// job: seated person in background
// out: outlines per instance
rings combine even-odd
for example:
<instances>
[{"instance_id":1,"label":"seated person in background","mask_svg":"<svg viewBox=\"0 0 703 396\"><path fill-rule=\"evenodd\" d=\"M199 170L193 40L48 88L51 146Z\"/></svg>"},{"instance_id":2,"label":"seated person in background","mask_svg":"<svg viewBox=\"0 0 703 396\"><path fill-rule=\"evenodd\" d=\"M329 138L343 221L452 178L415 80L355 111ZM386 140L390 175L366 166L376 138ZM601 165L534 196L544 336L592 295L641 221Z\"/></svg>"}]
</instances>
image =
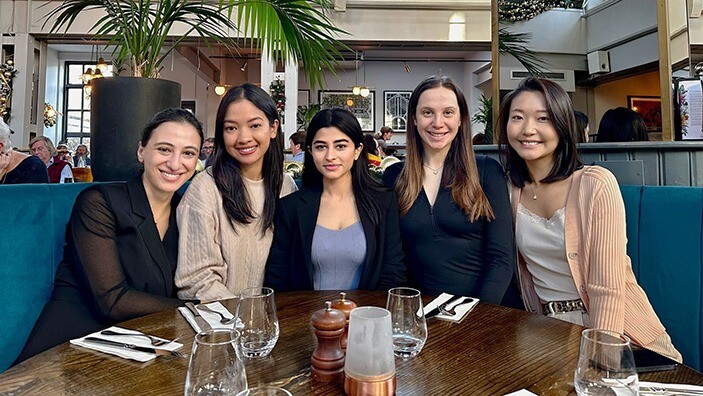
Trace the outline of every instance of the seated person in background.
<instances>
[{"instance_id":1,"label":"seated person in background","mask_svg":"<svg viewBox=\"0 0 703 396\"><path fill-rule=\"evenodd\" d=\"M450 78L433 76L423 80L411 94L408 110L407 154L405 163L392 165L385 170L383 178L385 185L395 186L400 206L400 228L410 281L424 293L435 295L445 292L457 295L477 297L486 302L500 304L514 272L515 260L512 220L506 182L503 170L497 161L485 156L476 157L472 146L468 104L459 87Z\"/></svg>"},{"instance_id":2,"label":"seated person in background","mask_svg":"<svg viewBox=\"0 0 703 396\"><path fill-rule=\"evenodd\" d=\"M479 145L483 144L484 139L485 135L484 133L478 133L472 137L472 144L475 145Z\"/></svg>"},{"instance_id":3,"label":"seated person in background","mask_svg":"<svg viewBox=\"0 0 703 396\"><path fill-rule=\"evenodd\" d=\"M141 174L126 182L93 185L82 191L76 199L66 231L66 242L63 259L59 265L51 299L44 308L17 362L71 339L79 337L120 322L179 306L173 279L178 255L178 232L175 212L181 196L176 192L193 175L203 136L201 123L187 110L175 108L161 111L145 126L137 151L137 158L145 166Z\"/></svg>"},{"instance_id":4,"label":"seated person in background","mask_svg":"<svg viewBox=\"0 0 703 396\"><path fill-rule=\"evenodd\" d=\"M0 118L0 185L7 184L34 183L49 183L47 169L42 160L37 157L24 154L14 150L10 138L11 130L7 124Z\"/></svg>"},{"instance_id":5,"label":"seated person in background","mask_svg":"<svg viewBox=\"0 0 703 396\"><path fill-rule=\"evenodd\" d=\"M370 174L365 159L365 148L362 143L363 134L356 118L348 111L338 108L321 110L313 117L308 128L306 143L307 150L303 175L303 189L284 198L280 202L275 217L274 238L266 265L264 285L279 291L304 290L325 290L386 289L404 284L406 280L402 249L398 226L398 209L396 195L376 182Z\"/></svg>"},{"instance_id":6,"label":"seated person in background","mask_svg":"<svg viewBox=\"0 0 703 396\"><path fill-rule=\"evenodd\" d=\"M373 136L369 134L365 134L363 137L363 143L365 150L364 150L367 154L367 160L369 165L380 166L381 162L381 158L379 154L380 148L377 141Z\"/></svg>"},{"instance_id":7,"label":"seated person in background","mask_svg":"<svg viewBox=\"0 0 703 396\"><path fill-rule=\"evenodd\" d=\"M617 142L640 141L648 141L648 137L645 122L641 115L630 109L622 107L608 110L601 119L597 133L596 142Z\"/></svg>"},{"instance_id":8,"label":"seated person in background","mask_svg":"<svg viewBox=\"0 0 703 396\"><path fill-rule=\"evenodd\" d=\"M76 149L76 155L72 157L74 167L91 167L91 160L89 156L88 147L84 144L79 144Z\"/></svg>"},{"instance_id":9,"label":"seated person in background","mask_svg":"<svg viewBox=\"0 0 703 396\"><path fill-rule=\"evenodd\" d=\"M73 180L73 175L70 163L65 161L61 160L53 143L48 137L42 136L37 136L29 142L30 151L33 155L38 157L46 166L50 183L62 183Z\"/></svg>"},{"instance_id":10,"label":"seated person in background","mask_svg":"<svg viewBox=\"0 0 703 396\"><path fill-rule=\"evenodd\" d=\"M66 162L71 163L72 163L72 159L70 151L67 146L66 144L60 143L56 146L56 148L57 152L60 159Z\"/></svg>"},{"instance_id":11,"label":"seated person in background","mask_svg":"<svg viewBox=\"0 0 703 396\"><path fill-rule=\"evenodd\" d=\"M306 136L305 132L300 131L292 134L289 140L290 144L290 148L293 156L291 161L296 162L303 163L305 156L305 152L304 148Z\"/></svg>"},{"instance_id":12,"label":"seated person in background","mask_svg":"<svg viewBox=\"0 0 703 396\"><path fill-rule=\"evenodd\" d=\"M626 249L627 243L624 204L616 179L607 169L597 166L582 166L576 148L577 130L569 95L553 81L531 78L522 81L518 88L505 97L500 109L499 128L499 148L512 184L511 200L515 217L516 243L518 250L518 269L523 301L527 310L583 326L624 333L637 344L680 362L681 357L654 311L643 289L637 284Z\"/></svg>"},{"instance_id":13,"label":"seated person in background","mask_svg":"<svg viewBox=\"0 0 703 396\"><path fill-rule=\"evenodd\" d=\"M388 126L383 126L380 130L380 138L376 140L378 140L379 152L379 156L382 157L391 156L395 155L395 149L388 148L388 144L390 143L393 136L393 129Z\"/></svg>"},{"instance_id":14,"label":"seated person in background","mask_svg":"<svg viewBox=\"0 0 703 396\"><path fill-rule=\"evenodd\" d=\"M175 280L180 298L207 301L235 298L244 288L259 287L263 284L265 262L273 237L274 214L279 198L297 189L293 178L283 173L283 134L279 132L279 115L275 103L269 94L261 88L249 83L230 88L223 97L217 111L215 129L215 147L212 166L201 172L193 179L178 209L178 221L180 232L180 248Z\"/></svg>"},{"instance_id":15,"label":"seated person in background","mask_svg":"<svg viewBox=\"0 0 703 396\"><path fill-rule=\"evenodd\" d=\"M576 122L576 133L575 137L576 139L576 143L587 143L589 140L589 134L590 130L588 117L585 113L578 111L574 111L574 114Z\"/></svg>"}]
</instances>

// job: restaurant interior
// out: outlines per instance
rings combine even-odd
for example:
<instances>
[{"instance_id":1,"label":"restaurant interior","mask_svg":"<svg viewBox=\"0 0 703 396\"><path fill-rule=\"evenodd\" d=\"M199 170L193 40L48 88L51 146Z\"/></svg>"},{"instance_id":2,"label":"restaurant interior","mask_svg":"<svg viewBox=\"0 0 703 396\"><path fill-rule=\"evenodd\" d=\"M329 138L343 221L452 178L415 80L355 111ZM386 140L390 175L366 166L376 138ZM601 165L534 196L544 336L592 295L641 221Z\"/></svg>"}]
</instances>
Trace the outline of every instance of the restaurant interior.
<instances>
[{"instance_id":1,"label":"restaurant interior","mask_svg":"<svg viewBox=\"0 0 703 396\"><path fill-rule=\"evenodd\" d=\"M637 277L685 359L677 372L640 375L640 381L703 383L703 262L703 202L697 188L703 187L703 96L700 84L703 73L703 0L592 0L578 1L402 0L332 0L326 16L341 30L338 62L333 70L322 69L324 85L311 84L300 64L273 61L266 52L239 37L236 51L192 35L179 42L164 62L158 78L180 83L180 103L202 121L206 136L214 136L216 113L223 93L229 88L249 81L267 90L280 89L284 95L283 131L286 138L305 127L317 109L339 105L351 109L366 133L376 133L385 125L394 129L389 145L402 157L406 146L407 108L412 89L428 75L449 75L465 92L472 119L472 135L484 134L483 144L473 146L476 153L499 159L495 133L499 101L533 71L559 84L569 95L575 108L589 118L589 140L578 145L583 163L606 166L621 184L628 214L628 239L638 242L627 246ZM32 138L44 135L74 151L78 144L95 145L96 133L91 108L91 79L99 68L106 79L129 73L111 61L118 49L93 34L91 27L102 14L94 10L75 20L67 32L52 32L45 15L61 1L0 0L0 63L4 68L4 80L0 80L0 105L13 132L12 141L23 152ZM572 394L580 331L563 324L545 324L544 318L511 315L492 306L480 305L471 314L503 328L498 336L518 340L508 346L491 343L492 332L469 319L458 324L433 324L424 357L396 362L397 394L505 394L525 388L542 395ZM65 394L141 394L145 384L156 393L182 392L187 358L170 368L162 363L131 363L114 371L119 378L105 378L118 359L76 358L65 344L42 362L36 360L1 374L15 358L0 359L0 392L36 393L50 386ZM299 338L311 338L307 309L323 308L328 296L309 294L303 302L289 296L278 300L279 320L297 331L283 336L270 358L246 364L250 382L284 387L294 394L340 394L340 386L319 385L310 379L309 360L311 351L296 344ZM648 142L597 143L599 122L607 110L622 106L640 113L646 121ZM136 328L172 339L191 328L175 312L131 322ZM386 295L358 292L349 295L359 303L384 305ZM646 187L690 187L692 196L670 192L647 195ZM697 95L683 96L681 88L697 85ZM541 325L541 333L523 334L520 329ZM79 370L89 370L96 381L80 379ZM429 366L437 369L435 379L423 379ZM463 338L475 348L467 353L457 340ZM565 351L550 348L556 342L571 346ZM33 376L40 372L52 373L36 383ZM0 334L0 351L11 341ZM2 236L0 250L13 248ZM120 99L110 98L115 107L107 112L121 108ZM17 219L12 225L16 228L32 219ZM499 9L507 3L515 5L510 13ZM460 356L443 367L447 355ZM0 299L11 298L10 291L0 291ZM97 380L107 381L109 388L95 386ZM10 260L0 259L0 267L12 265ZM174 27L174 41L184 28ZM510 354L520 356L520 360L503 359ZM74 362L73 368L51 368ZM56 238L64 238L59 224ZM56 248L46 254L56 259Z\"/></svg>"}]
</instances>

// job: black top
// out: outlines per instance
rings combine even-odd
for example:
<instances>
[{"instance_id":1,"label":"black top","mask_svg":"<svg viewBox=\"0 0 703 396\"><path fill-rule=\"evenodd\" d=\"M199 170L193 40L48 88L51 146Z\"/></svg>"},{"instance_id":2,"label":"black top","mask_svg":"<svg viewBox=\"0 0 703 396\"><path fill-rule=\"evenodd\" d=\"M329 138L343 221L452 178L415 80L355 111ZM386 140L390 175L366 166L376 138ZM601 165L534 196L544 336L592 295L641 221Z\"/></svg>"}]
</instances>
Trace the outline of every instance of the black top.
<instances>
[{"instance_id":1,"label":"black top","mask_svg":"<svg viewBox=\"0 0 703 396\"><path fill-rule=\"evenodd\" d=\"M35 156L29 156L20 162L12 171L8 172L4 181L3 184L16 184L39 183L49 183L49 180L46 166L41 159Z\"/></svg>"},{"instance_id":2,"label":"black top","mask_svg":"<svg viewBox=\"0 0 703 396\"><path fill-rule=\"evenodd\" d=\"M431 206L423 189L407 214L400 219L400 227L410 282L424 293L435 295L445 292L452 294L477 297L484 301L499 304L511 279L515 265L515 248L512 215L507 189L507 183L502 168L498 162L490 158L484 156L476 158L481 185L492 207L496 218L491 221L482 218L470 223L465 213L451 200L451 191L445 186L440 187L435 203ZM394 186L403 164L394 164L384 172L384 181L387 185Z\"/></svg>"},{"instance_id":3,"label":"black top","mask_svg":"<svg viewBox=\"0 0 703 396\"><path fill-rule=\"evenodd\" d=\"M169 226L162 242L155 223L141 178L138 176L125 183L117 183L91 186L82 191L76 199L66 231L66 242L63 259L59 265L51 299L44 308L20 357L18 362L70 339L82 336L119 322L179 306L181 302L176 297L174 278L178 252L178 233L176 219L176 209L181 197L177 192L172 199Z\"/></svg>"},{"instance_id":4,"label":"black top","mask_svg":"<svg viewBox=\"0 0 703 396\"><path fill-rule=\"evenodd\" d=\"M266 267L264 285L279 291L313 290L313 267L311 255L313 237L320 205L321 190L306 188L288 195L279 201L274 223L274 236ZM398 206L396 194L391 191L374 192L372 196L379 208L380 215L379 224L374 226L368 215L361 207L357 205L367 244L366 259L359 283L359 289L366 290L380 289L385 290L392 287L403 286L406 282L406 277L398 221Z\"/></svg>"}]
</instances>

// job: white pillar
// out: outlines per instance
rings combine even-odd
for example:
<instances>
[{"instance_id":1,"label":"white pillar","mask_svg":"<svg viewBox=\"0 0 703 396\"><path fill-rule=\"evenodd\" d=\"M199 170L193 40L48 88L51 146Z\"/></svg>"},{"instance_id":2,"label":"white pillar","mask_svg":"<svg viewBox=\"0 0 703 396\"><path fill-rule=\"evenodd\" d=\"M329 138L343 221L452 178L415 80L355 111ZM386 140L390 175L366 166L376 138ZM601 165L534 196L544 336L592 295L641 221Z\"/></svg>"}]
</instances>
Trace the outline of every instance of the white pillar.
<instances>
[{"instance_id":1,"label":"white pillar","mask_svg":"<svg viewBox=\"0 0 703 396\"><path fill-rule=\"evenodd\" d=\"M35 64L34 50L37 43L33 36L26 33L16 33L14 37L14 63L18 72L13 81L10 126L15 132L12 138L13 145L17 147L26 147L29 141L30 133L42 134L42 128L36 125L40 123L43 127L43 110L44 96L43 87L33 86ZM37 112L37 124L31 124L32 89L37 90L37 109L33 110ZM39 67L38 72L43 73Z\"/></svg>"},{"instance_id":2,"label":"white pillar","mask_svg":"<svg viewBox=\"0 0 703 396\"><path fill-rule=\"evenodd\" d=\"M261 88L268 92L269 92L269 88L274 79L275 64L271 58L269 53L264 49L262 49L261 56Z\"/></svg>"},{"instance_id":3,"label":"white pillar","mask_svg":"<svg viewBox=\"0 0 703 396\"><path fill-rule=\"evenodd\" d=\"M296 132L297 127L298 87L298 65L297 61L293 59L289 59L286 64L285 71L285 94L286 98L284 128L285 126L285 141L287 142L291 135Z\"/></svg>"}]
</instances>

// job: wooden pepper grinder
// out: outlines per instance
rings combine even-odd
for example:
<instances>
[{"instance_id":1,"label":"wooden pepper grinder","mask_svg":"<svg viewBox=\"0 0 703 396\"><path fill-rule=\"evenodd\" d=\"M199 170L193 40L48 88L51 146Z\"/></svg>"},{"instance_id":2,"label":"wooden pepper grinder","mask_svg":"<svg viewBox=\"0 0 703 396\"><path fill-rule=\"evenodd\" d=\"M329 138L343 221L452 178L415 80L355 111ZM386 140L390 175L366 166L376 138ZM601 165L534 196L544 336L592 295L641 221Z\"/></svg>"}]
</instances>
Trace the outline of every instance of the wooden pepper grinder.
<instances>
[{"instance_id":1,"label":"wooden pepper grinder","mask_svg":"<svg viewBox=\"0 0 703 396\"><path fill-rule=\"evenodd\" d=\"M349 320L350 314L353 309L357 307L357 304L350 300L346 299L346 292L340 292L340 299L334 300L332 302L332 308L337 309L341 311L345 314L346 318L345 330L341 340L341 346L344 352L347 347L347 343Z\"/></svg>"},{"instance_id":2,"label":"wooden pepper grinder","mask_svg":"<svg viewBox=\"0 0 703 396\"><path fill-rule=\"evenodd\" d=\"M342 381L344 378L344 373L345 355L340 345L340 339L344 332L346 321L346 316L342 311L331 308L331 301L325 301L326 308L314 312L311 319L311 323L317 340L317 344L311 358L312 370L312 378L322 382L329 382Z\"/></svg>"}]
</instances>

